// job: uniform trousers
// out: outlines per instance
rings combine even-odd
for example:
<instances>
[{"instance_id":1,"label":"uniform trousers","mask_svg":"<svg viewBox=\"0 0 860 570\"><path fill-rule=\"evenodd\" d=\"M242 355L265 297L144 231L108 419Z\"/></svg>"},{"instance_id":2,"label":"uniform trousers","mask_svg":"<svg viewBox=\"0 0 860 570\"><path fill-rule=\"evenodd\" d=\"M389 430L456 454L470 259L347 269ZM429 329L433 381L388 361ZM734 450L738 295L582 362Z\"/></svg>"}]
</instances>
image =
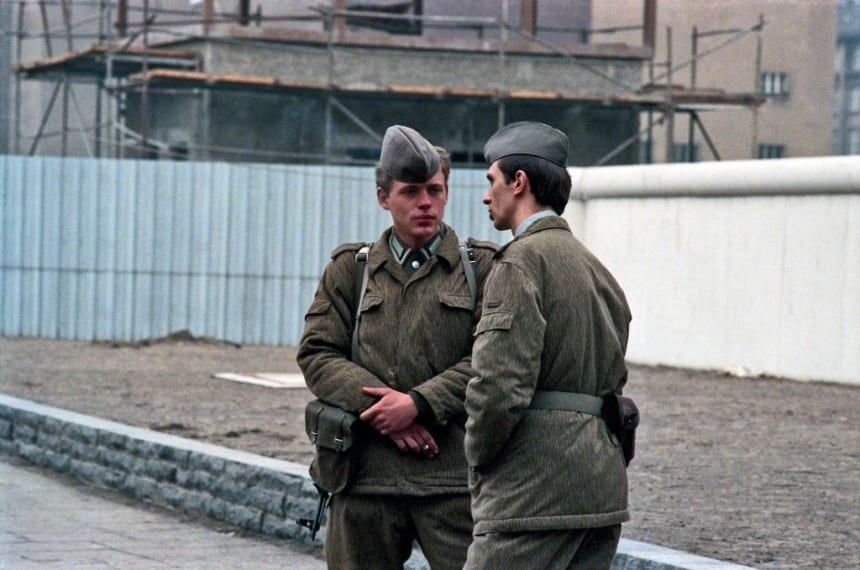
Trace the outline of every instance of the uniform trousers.
<instances>
[{"instance_id":1,"label":"uniform trousers","mask_svg":"<svg viewBox=\"0 0 860 570\"><path fill-rule=\"evenodd\" d=\"M552 531L536 531L512 533L489 533L475 536L469 549L465 570L534 569L554 570L569 569L608 570L611 566L621 534L621 524L608 527Z\"/></svg>"},{"instance_id":2,"label":"uniform trousers","mask_svg":"<svg viewBox=\"0 0 860 570\"><path fill-rule=\"evenodd\" d=\"M413 541L417 540L433 570L462 570L471 538L472 524L469 493L449 494L417 497L409 496L336 494L332 497L328 517L325 546L327 565L331 569L358 570L402 570L404 562L412 555Z\"/></svg>"}]
</instances>

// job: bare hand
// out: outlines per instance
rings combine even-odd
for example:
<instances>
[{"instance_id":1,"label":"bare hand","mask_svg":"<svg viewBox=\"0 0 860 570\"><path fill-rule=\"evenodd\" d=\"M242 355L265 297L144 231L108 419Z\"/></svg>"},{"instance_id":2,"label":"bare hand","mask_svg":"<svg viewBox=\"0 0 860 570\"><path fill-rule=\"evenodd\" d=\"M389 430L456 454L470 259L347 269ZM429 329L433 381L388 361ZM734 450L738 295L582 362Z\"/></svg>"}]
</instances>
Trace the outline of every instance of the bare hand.
<instances>
[{"instance_id":1,"label":"bare hand","mask_svg":"<svg viewBox=\"0 0 860 570\"><path fill-rule=\"evenodd\" d=\"M385 387L363 387L362 391L367 395L380 398L377 402L360 414L360 419L368 423L383 435L403 430L412 424L417 417L418 411L412 399L408 394Z\"/></svg>"},{"instance_id":2,"label":"bare hand","mask_svg":"<svg viewBox=\"0 0 860 570\"><path fill-rule=\"evenodd\" d=\"M429 431L422 424L414 423L405 429L389 434L390 439L394 442L401 451L422 454L430 458L437 456L439 453L439 448Z\"/></svg>"}]
</instances>

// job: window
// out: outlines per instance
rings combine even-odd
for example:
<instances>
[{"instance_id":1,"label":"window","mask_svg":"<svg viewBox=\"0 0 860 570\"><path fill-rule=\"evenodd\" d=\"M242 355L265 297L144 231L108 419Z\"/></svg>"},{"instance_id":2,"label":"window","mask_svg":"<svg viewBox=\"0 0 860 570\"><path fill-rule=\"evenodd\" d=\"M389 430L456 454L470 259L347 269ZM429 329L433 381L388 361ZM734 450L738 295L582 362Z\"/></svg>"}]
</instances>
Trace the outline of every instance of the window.
<instances>
[{"instance_id":1,"label":"window","mask_svg":"<svg viewBox=\"0 0 860 570\"><path fill-rule=\"evenodd\" d=\"M848 132L848 154L860 154L860 129L853 129Z\"/></svg>"},{"instance_id":2,"label":"window","mask_svg":"<svg viewBox=\"0 0 860 570\"><path fill-rule=\"evenodd\" d=\"M684 142L680 144L675 144L673 148L673 157L675 162L699 162L699 145L695 144L692 147L692 157L690 154L690 146Z\"/></svg>"},{"instance_id":3,"label":"window","mask_svg":"<svg viewBox=\"0 0 860 570\"><path fill-rule=\"evenodd\" d=\"M785 153L785 146L776 144L760 144L758 148L758 159L776 159L783 158Z\"/></svg>"},{"instance_id":4,"label":"window","mask_svg":"<svg viewBox=\"0 0 860 570\"><path fill-rule=\"evenodd\" d=\"M848 108L849 112L856 113L860 113L860 86L856 86L851 88L848 93Z\"/></svg>"},{"instance_id":5,"label":"window","mask_svg":"<svg viewBox=\"0 0 860 570\"><path fill-rule=\"evenodd\" d=\"M852 71L860 71L860 44L858 44L853 47L851 61L851 67Z\"/></svg>"},{"instance_id":6,"label":"window","mask_svg":"<svg viewBox=\"0 0 860 570\"><path fill-rule=\"evenodd\" d=\"M761 78L761 86L762 94L769 98L776 99L787 99L789 94L789 87L788 74L780 72L763 72Z\"/></svg>"}]
</instances>

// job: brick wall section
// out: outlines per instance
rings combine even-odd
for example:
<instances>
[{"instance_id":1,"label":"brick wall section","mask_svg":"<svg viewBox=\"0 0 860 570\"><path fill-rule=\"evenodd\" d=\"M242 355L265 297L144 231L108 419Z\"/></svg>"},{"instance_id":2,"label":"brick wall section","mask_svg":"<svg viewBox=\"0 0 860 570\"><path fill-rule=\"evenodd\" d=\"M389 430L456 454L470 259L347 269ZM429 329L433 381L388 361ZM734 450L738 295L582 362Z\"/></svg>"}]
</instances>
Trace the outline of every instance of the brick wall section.
<instances>
[{"instance_id":1,"label":"brick wall section","mask_svg":"<svg viewBox=\"0 0 860 570\"><path fill-rule=\"evenodd\" d=\"M0 452L19 456L37 465L68 474L95 485L118 490L137 499L183 511L199 514L249 530L310 544L309 532L295 523L299 517L313 518L317 504L317 493L307 475L307 466L272 459L124 425L0 395ZM318 534L315 545L321 545L323 536Z\"/></svg>"}]
</instances>

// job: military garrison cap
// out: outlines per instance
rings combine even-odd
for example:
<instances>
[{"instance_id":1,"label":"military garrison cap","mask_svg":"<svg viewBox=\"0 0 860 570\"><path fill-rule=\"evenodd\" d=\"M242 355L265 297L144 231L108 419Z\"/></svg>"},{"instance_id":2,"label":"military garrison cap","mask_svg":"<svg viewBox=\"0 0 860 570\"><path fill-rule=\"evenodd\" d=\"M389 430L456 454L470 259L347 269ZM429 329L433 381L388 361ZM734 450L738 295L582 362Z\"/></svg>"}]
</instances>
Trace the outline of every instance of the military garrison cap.
<instances>
[{"instance_id":1,"label":"military garrison cap","mask_svg":"<svg viewBox=\"0 0 860 570\"><path fill-rule=\"evenodd\" d=\"M379 165L393 178L400 181L410 183L423 183L435 175L440 166L439 155L436 149L419 133L413 129L399 125L393 125L386 130L383 140L380 161Z\"/></svg>"},{"instance_id":2,"label":"military garrison cap","mask_svg":"<svg viewBox=\"0 0 860 570\"><path fill-rule=\"evenodd\" d=\"M509 124L498 130L486 143L484 149L484 154L487 160L491 164L503 157L517 154L535 156L549 161L559 166L566 167L569 143L567 136L562 132L546 124L535 122L522 121Z\"/></svg>"}]
</instances>

